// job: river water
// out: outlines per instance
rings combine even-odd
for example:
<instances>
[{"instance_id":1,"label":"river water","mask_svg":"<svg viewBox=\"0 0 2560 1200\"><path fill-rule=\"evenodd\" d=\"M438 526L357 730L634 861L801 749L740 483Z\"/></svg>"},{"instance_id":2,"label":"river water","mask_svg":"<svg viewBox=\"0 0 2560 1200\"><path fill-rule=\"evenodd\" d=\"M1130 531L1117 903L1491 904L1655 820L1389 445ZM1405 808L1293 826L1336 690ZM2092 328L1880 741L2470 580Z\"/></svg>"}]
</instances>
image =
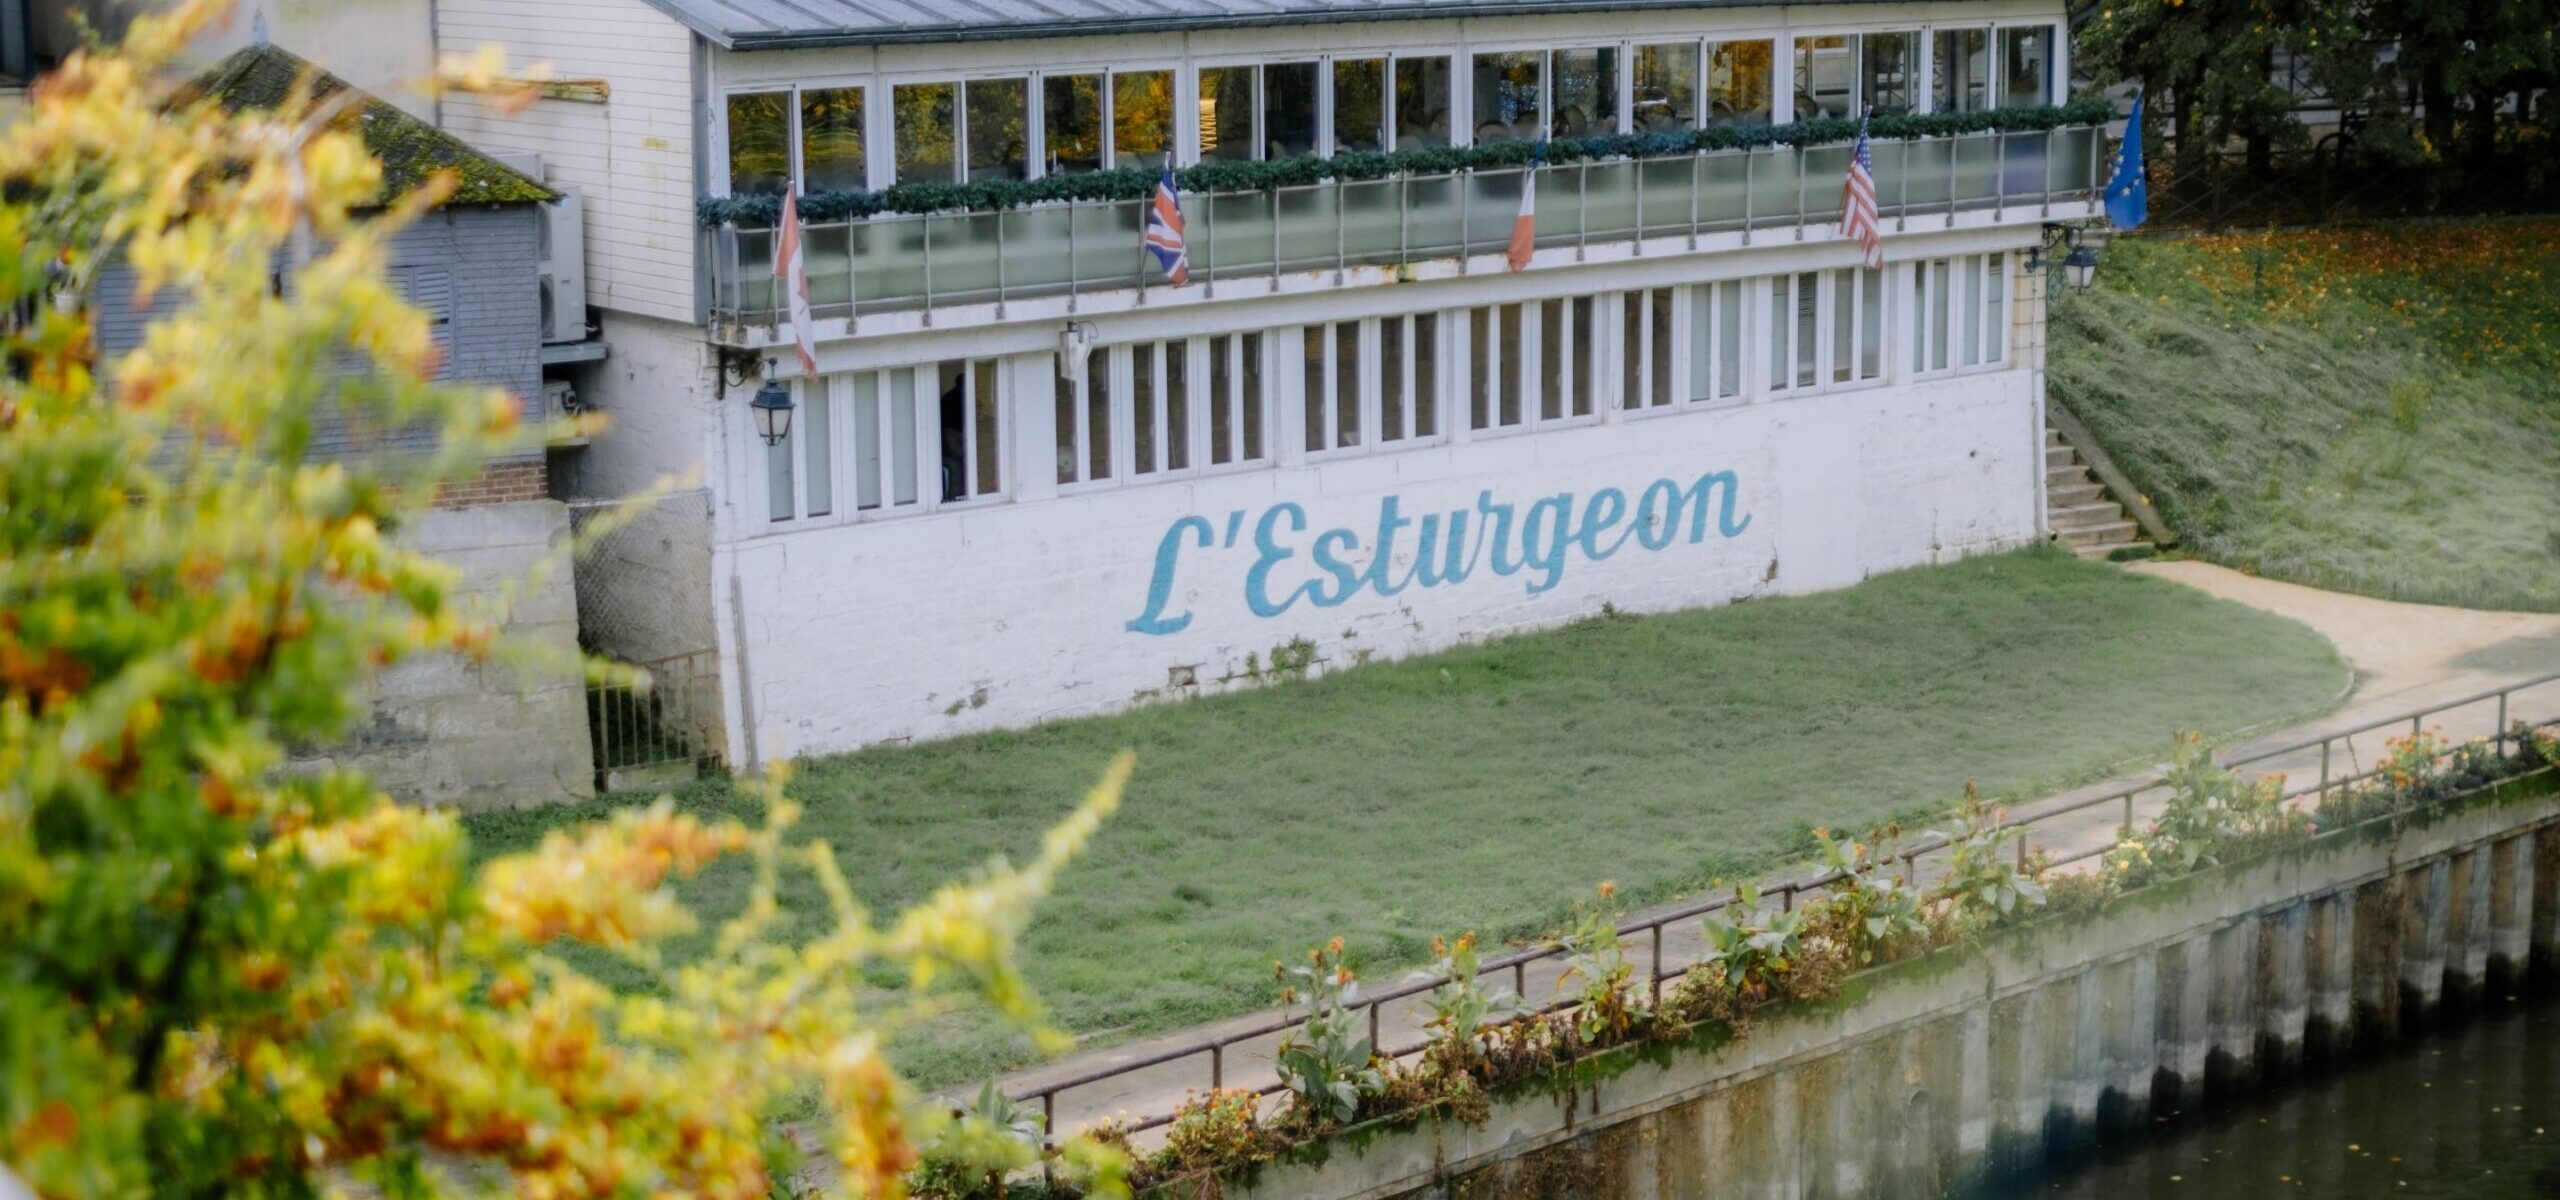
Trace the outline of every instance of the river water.
<instances>
[{"instance_id":1,"label":"river water","mask_svg":"<svg viewBox=\"0 0 2560 1200\"><path fill-rule=\"evenodd\" d=\"M2329 1198L2438 1197L2484 1200L2560 1197L2560 999L2545 995L2523 1004L2495 1004L2471 1023L2317 1075L2262 1100L2156 1124L2154 1136L2102 1151L2095 1160L1998 1193L2019 1200L2249 1200L2289 1196Z\"/></svg>"}]
</instances>

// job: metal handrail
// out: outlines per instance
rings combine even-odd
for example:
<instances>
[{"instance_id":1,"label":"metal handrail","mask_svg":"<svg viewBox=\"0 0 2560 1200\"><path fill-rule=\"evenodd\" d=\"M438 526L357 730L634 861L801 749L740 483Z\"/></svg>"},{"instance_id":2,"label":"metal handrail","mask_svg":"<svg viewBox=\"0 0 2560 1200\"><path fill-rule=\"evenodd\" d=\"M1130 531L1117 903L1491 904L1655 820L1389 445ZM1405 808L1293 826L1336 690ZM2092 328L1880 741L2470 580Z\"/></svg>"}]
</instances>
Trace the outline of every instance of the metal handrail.
<instances>
[{"instance_id":1,"label":"metal handrail","mask_svg":"<svg viewBox=\"0 0 2560 1200\"><path fill-rule=\"evenodd\" d=\"M1269 222L1269 246L1245 248L1241 258L1219 254L1217 207L1245 193L1195 193L1193 276L1207 288L1226 280L1265 279L1274 290L1286 271L1346 272L1352 266L1381 266L1498 252L1507 243L1508 227L1475 237L1481 190L1509 193L1496 207L1509 213L1528 170L1546 171L1552 196L1572 202L1572 221L1551 220L1537 241L1543 247L1687 236L1794 224L1797 234L1838 217L1838 188L1812 185L1807 164L1847 155L1848 146L1825 144L1695 152L1686 173L1654 171L1661 158L1636 158L1321 182L1268 189L1255 219ZM844 264L827 263L823 279L844 281L845 297L813 305L815 317L851 319L875 312L1023 299L1143 288L1150 282L1142 260L1110 261L1089 274L1074 252L1079 226L1101 217L1133 228L1142 200L1061 201L1005 210L901 214L803 224L803 246L809 254L831 258L840 246ZM1994 131L1884 143L1903 156L1905 178L1880 215L1900 219L1918 211L2007 210L2010 204L2095 196L2095 187L2055 179L2056 164L2084 151L2093 164L2102 157L2104 132L2097 126L2065 126L2050 130ZM772 226L730 224L711 229L715 323L769 327L780 318L773 279L757 262L770 252ZM934 245L953 229L994 222L989 246L1007 242L1007 225L1035 221L1053 225L1068 244L1061 279L1009 280L1001 252L994 263L936 268ZM1762 158L1774 169L1793 168L1795 204L1760 204ZM1366 187L1393 203L1397 215L1352 230L1351 202ZM1417 191L1449 187L1452 221L1408 220ZM1911 169L1946 180L1943 199L1910 199ZM1288 218L1292 199L1327 196L1332 213ZM912 283L854 280L867 256L881 274L922 274ZM1283 244L1283 227L1303 219L1309 242L1295 253ZM1738 212L1712 213L1703 202L1710 191L1739 183L1722 205ZM1590 205L1624 205L1633 213L1592 224ZM1603 170L1628 175L1595 197L1588 180ZM973 270L986 278L938 279L940 270ZM1917 168L1924 147L1946 147L1945 155ZM891 246L914 246L913 256L885 259ZM1668 202L1645 194L1666 189L1683 194Z\"/></svg>"},{"instance_id":2,"label":"metal handrail","mask_svg":"<svg viewBox=\"0 0 2560 1200\"><path fill-rule=\"evenodd\" d=\"M2284 801L2339 790L2379 775L2380 767L2333 778L2327 770L2332 745L2406 725L2412 734L2422 732L2428 718L2492 700L2497 701L2494 744L2504 755L2514 694L2560 682L2559 671L2348 728L2279 744L2218 762L2228 770L2319 748L2324 772L2315 784L2279 793ZM1053 1132L1058 1095L1189 1058L1209 1057L1211 1089L1224 1087L1224 1053L1228 1047L1302 1026L1305 1017L1286 1014L1020 1091L1009 1096L1016 1105L1038 1102ZM1625 923L1615 930L1619 938L1650 937L1652 952L1646 982L1658 1004L1663 984L1686 975L1695 965L1665 970L1661 939L1665 928L1734 906L1739 895L1720 895ZM1993 829L2025 828L2111 804L2124 805L2127 829L2132 827L2134 798L2166 787L2156 779L2084 798L2047 805L2026 815L2003 818ZM1474 979L1510 972L1514 993L1525 1000L1527 967L1564 957L1560 947L1547 945L1523 949L1483 961ZM1371 1044L1376 1046L1384 1006L1416 997L1455 981L1454 976L1432 975L1365 996ZM1847 871L1828 870L1801 878L1781 880L1761 890L1791 911L1798 896L1822 891L1851 877ZM1952 844L1942 835L1900 850L1906 877L1916 878L1917 861ZM1169 1124L1174 1113L1151 1114L1126 1128L1132 1134ZM2047 867L2065 865L2102 855L2112 846L2047 859ZM1405 1058L1424 1050L1428 1042L1377 1052L1390 1059ZM1532 1011L1542 1015L1572 1007L1579 1001L1569 996ZM1284 1087L1276 1082L1253 1090L1256 1097L1274 1095ZM2535 722L2537 728L2560 727L2560 714ZM2028 838L2020 837L2018 853L2023 866L2029 854Z\"/></svg>"}]
</instances>

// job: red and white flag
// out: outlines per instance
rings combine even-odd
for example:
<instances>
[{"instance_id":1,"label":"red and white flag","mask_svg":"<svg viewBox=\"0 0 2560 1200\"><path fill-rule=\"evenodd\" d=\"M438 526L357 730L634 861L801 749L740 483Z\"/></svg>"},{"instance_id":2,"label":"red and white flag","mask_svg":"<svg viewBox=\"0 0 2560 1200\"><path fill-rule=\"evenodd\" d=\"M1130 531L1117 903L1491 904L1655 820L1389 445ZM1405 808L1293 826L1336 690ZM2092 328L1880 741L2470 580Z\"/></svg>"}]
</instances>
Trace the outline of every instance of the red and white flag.
<instances>
[{"instance_id":1,"label":"red and white flag","mask_svg":"<svg viewBox=\"0 0 2560 1200\"><path fill-rule=\"evenodd\" d=\"M1866 265L1871 269L1881 269L1883 262L1880 219L1878 210L1872 158L1864 119L1852 155L1844 187L1843 212L1839 228L1842 235L1855 238L1863 248Z\"/></svg>"},{"instance_id":2,"label":"red and white flag","mask_svg":"<svg viewBox=\"0 0 2560 1200\"><path fill-rule=\"evenodd\" d=\"M1534 253L1536 176L1543 154L1543 142L1523 175L1523 191L1508 244L1506 259L1509 271L1517 272L1525 268Z\"/></svg>"},{"instance_id":3,"label":"red and white flag","mask_svg":"<svg viewBox=\"0 0 2560 1200\"><path fill-rule=\"evenodd\" d=\"M803 240L796 204L796 188L787 188L783 198L773 264L773 275L784 282L787 311L794 343L803 372L812 376L817 374L814 332L807 286Z\"/></svg>"}]
</instances>

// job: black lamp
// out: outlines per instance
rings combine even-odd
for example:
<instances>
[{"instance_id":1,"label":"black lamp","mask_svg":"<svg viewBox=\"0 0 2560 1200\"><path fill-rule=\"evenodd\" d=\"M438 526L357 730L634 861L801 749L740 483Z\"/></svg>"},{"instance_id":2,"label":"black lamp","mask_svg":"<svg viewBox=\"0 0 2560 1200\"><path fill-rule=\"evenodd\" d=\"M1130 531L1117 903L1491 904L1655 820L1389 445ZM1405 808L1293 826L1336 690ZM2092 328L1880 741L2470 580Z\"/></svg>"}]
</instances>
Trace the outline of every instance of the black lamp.
<instances>
[{"instance_id":1,"label":"black lamp","mask_svg":"<svg viewBox=\"0 0 2560 1200\"><path fill-rule=\"evenodd\" d=\"M2072 291L2087 291L2092 284L2099 259L2096 251L2085 243L2074 247L2062 261L2062 265L2067 285Z\"/></svg>"},{"instance_id":2,"label":"black lamp","mask_svg":"<svg viewBox=\"0 0 2560 1200\"><path fill-rule=\"evenodd\" d=\"M795 405L790 389L772 376L770 359L764 381L750 402L758 434L768 446L780 445L789 435L792 415Z\"/></svg>"},{"instance_id":3,"label":"black lamp","mask_svg":"<svg viewBox=\"0 0 2560 1200\"><path fill-rule=\"evenodd\" d=\"M2025 266L2028 270L2046 274L2049 287L2056 283L2072 291L2085 291L2092 285L2099 262L2098 251L2080 229L2060 224L2049 224L2044 228L2044 241L2031 252ZM2056 251L2067 251L2057 257Z\"/></svg>"}]
</instances>

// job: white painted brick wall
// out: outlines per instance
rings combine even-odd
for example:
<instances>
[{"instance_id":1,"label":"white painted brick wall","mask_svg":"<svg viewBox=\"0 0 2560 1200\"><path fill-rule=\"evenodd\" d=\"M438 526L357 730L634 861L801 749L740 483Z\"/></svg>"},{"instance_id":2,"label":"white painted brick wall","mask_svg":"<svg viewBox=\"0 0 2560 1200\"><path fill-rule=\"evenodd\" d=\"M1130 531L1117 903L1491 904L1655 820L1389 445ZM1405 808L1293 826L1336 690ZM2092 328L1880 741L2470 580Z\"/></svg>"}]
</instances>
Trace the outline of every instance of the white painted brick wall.
<instances>
[{"instance_id":1,"label":"white painted brick wall","mask_svg":"<svg viewBox=\"0 0 2560 1200\"><path fill-rule=\"evenodd\" d=\"M731 547L744 609L722 633L753 685L754 744L766 759L1114 711L1173 694L1211 692L1298 637L1315 643L1319 671L1557 624L1600 610L1658 611L1845 586L1878 572L2024 544L2034 537L2037 472L2033 375L2017 370L1483 440L1470 443L750 539ZM1539 594L1481 561L1465 581L1380 597L1366 587L1333 609L1300 602L1275 617L1256 617L1243 601L1256 522L1276 502L1302 505L1309 527L1282 542L1297 553L1272 572L1274 597L1312 576L1307 554L1320 531L1346 527L1361 541L1348 563L1366 568L1386 495L1409 517L1473 508L1484 491L1521 514L1540 496L1571 492L1576 522L1597 490L1618 487L1633 506L1654 479L1688 485L1717 470L1737 475L1739 535L1690 544L1685 531L1658 552L1629 541L1603 562L1570 551L1560 584ZM1135 632L1167 527L1190 515L1207 521L1220 548L1183 547L1166 616L1190 612L1189 627L1163 636ZM1394 575L1410 570L1416 528L1400 533ZM1170 670L1196 668L1198 687L1168 688ZM1243 524L1233 549L1222 545L1234 519Z\"/></svg>"}]
</instances>

